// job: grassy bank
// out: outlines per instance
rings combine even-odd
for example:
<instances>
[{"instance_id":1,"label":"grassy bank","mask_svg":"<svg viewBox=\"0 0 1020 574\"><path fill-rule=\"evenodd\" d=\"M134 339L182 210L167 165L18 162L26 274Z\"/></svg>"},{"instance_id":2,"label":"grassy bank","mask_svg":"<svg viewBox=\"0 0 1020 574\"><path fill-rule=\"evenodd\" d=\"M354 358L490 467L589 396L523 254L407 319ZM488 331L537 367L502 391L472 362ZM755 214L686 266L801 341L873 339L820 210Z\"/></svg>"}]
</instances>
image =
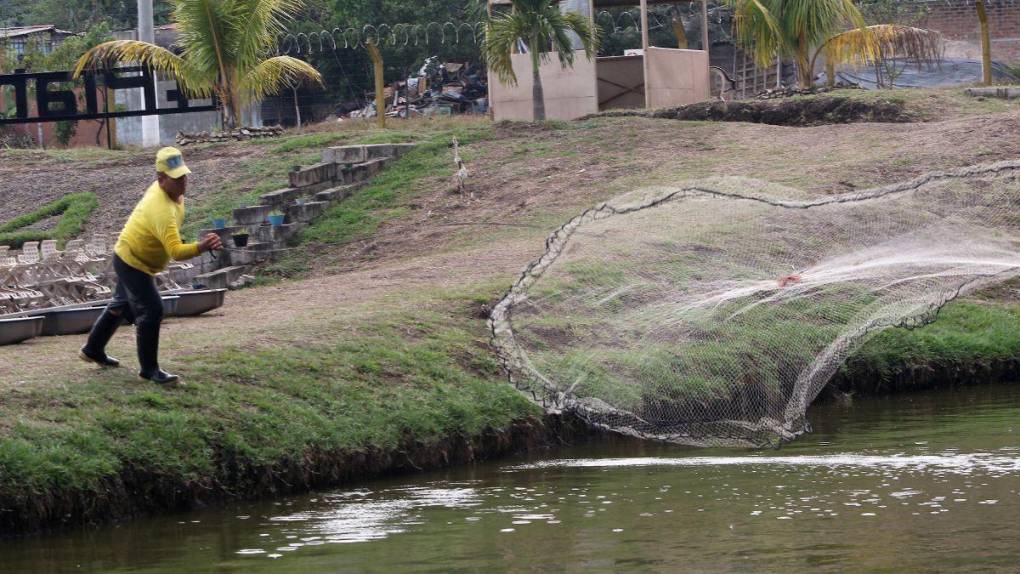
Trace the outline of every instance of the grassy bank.
<instances>
[{"instance_id":1,"label":"grassy bank","mask_svg":"<svg viewBox=\"0 0 1020 574\"><path fill-rule=\"evenodd\" d=\"M0 534L64 521L68 514L78 523L157 508L189 506L203 500L305 489L356 469L385 468L378 458L412 466L425 466L430 448L456 438L467 441L484 436L487 431L504 431L540 413L500 380L498 368L487 347L487 330L477 315L477 298L494 290L485 288L441 295L418 293L413 311L379 311L293 346L224 346L211 353L187 357L179 364L188 374L188 387L174 391L139 385L128 369L107 371L55 394L49 389L15 388L0 404Z\"/></svg>"},{"instance_id":2,"label":"grassy bank","mask_svg":"<svg viewBox=\"0 0 1020 574\"><path fill-rule=\"evenodd\" d=\"M41 338L19 347L0 348L0 534L194 506L210 501L285 493L496 454L536 438L540 413L505 383L490 350L483 309L503 293L523 266L541 253L545 235L568 218L610 197L648 184L668 184L715 175L754 177L796 187L806 194L832 193L908 179L923 172L1012 157L1019 149L1005 136L993 147L981 130L1016 131L1016 103L983 102L981 113L999 113L991 106L1007 106L1003 116L985 117L972 130L958 93L930 97L953 109L954 122L801 128L622 118L545 125L493 125L477 122L395 123L381 132L366 124L306 130L282 138L202 148L188 154L212 164L230 153L242 168L232 168L223 188L189 201L188 233L283 184L291 165L313 163L325 145L414 141L422 144L301 234L292 254L272 268L281 281L229 294L226 307L203 318L169 321L164 330L163 366L185 376L189 386L176 390L156 388L135 379L133 334L125 328L115 339L110 352L126 362L123 370L95 371L75 359L81 337ZM896 390L954 380L919 376L926 372L981 373L974 367L1014 362L1020 350L1020 308L1010 288L952 303L933 325L910 331L890 331L870 341L847 364L839 380L862 392ZM75 169L102 179L111 162L137 162L140 180L149 177L150 159L131 152L90 154L32 152L10 156L16 161L71 163ZM453 187L450 141L455 134L463 142L473 198L462 198ZM931 93L899 92L920 108Z\"/></svg>"}]
</instances>

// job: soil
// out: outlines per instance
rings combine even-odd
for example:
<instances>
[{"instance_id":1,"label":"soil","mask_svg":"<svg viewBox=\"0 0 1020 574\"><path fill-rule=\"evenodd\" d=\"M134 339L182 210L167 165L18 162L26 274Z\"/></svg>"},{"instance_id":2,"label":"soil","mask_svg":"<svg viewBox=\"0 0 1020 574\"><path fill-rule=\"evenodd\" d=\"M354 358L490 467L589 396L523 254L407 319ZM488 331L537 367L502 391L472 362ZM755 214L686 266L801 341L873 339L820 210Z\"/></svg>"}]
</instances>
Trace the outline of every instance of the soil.
<instances>
[{"instance_id":1,"label":"soil","mask_svg":"<svg viewBox=\"0 0 1020 574\"><path fill-rule=\"evenodd\" d=\"M890 100L867 101L841 96L819 96L810 98L786 98L763 101L745 101L729 102L721 101L705 102L674 108L659 109L648 112L612 112L605 114L610 116L631 115L667 119L695 121L747 122L783 126L812 126L858 122L883 122L900 123L913 121L902 102Z\"/></svg>"},{"instance_id":2,"label":"soil","mask_svg":"<svg viewBox=\"0 0 1020 574\"><path fill-rule=\"evenodd\" d=\"M9 156L10 152L0 151L0 175L5 220L30 212L69 193L78 192L94 192L98 197L99 207L94 213L84 231L84 237L100 236L115 237L133 208L155 178L154 154L150 152L127 154L121 157L91 162L71 161L54 162L52 157L44 152L19 152L16 157ZM217 190L238 173L243 171L246 164L257 161L267 153L266 146L219 146L186 150L187 163L194 173L189 178L188 202L197 202Z\"/></svg>"}]
</instances>

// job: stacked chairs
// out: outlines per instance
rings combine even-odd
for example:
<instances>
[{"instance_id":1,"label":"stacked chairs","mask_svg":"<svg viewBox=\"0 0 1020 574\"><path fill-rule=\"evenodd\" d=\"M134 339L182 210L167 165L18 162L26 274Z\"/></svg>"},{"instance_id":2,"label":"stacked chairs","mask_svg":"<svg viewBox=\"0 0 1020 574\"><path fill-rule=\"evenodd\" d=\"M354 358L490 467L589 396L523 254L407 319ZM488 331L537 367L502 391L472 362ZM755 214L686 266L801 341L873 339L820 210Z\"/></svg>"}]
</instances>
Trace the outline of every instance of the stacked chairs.
<instances>
[{"instance_id":1,"label":"stacked chairs","mask_svg":"<svg viewBox=\"0 0 1020 574\"><path fill-rule=\"evenodd\" d=\"M98 238L86 243L80 240L68 241L64 251L58 250L56 241L26 242L20 254L12 256L9 247L0 249L0 314L57 306L81 303L107 298L112 295L111 279L105 270L108 266L109 258L104 240Z\"/></svg>"}]
</instances>

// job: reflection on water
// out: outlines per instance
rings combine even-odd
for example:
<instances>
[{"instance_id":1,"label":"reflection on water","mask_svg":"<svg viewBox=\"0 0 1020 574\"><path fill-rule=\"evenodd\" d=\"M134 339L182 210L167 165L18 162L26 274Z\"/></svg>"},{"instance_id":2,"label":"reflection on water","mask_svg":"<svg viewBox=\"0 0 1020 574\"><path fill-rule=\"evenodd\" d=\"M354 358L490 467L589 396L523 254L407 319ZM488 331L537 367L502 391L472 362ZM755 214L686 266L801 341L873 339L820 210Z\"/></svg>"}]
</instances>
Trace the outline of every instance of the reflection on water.
<instances>
[{"instance_id":1,"label":"reflection on water","mask_svg":"<svg viewBox=\"0 0 1020 574\"><path fill-rule=\"evenodd\" d=\"M0 543L0 570L15 572L315 572L586 571L829 571L1014 570L1020 529L1015 518L1020 507L1020 440L1014 427L1020 419L1020 384L857 401L851 408L825 404L812 410L814 433L779 451L701 450L625 440L547 452L543 456L375 482L360 488L141 521L74 534Z\"/></svg>"}]
</instances>

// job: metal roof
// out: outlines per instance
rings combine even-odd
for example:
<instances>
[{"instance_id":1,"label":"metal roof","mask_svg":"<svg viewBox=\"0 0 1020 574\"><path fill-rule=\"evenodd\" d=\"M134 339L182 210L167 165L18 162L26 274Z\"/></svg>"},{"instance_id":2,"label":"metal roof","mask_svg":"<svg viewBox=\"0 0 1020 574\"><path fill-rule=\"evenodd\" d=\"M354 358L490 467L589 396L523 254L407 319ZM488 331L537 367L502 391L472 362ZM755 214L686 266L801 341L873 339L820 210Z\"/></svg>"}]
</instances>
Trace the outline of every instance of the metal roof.
<instances>
[{"instance_id":1,"label":"metal roof","mask_svg":"<svg viewBox=\"0 0 1020 574\"><path fill-rule=\"evenodd\" d=\"M0 28L0 38L12 38L32 35L40 33L47 33L65 35L69 36L74 34L73 32L59 29L54 25L38 25L34 26L27 26Z\"/></svg>"}]
</instances>

